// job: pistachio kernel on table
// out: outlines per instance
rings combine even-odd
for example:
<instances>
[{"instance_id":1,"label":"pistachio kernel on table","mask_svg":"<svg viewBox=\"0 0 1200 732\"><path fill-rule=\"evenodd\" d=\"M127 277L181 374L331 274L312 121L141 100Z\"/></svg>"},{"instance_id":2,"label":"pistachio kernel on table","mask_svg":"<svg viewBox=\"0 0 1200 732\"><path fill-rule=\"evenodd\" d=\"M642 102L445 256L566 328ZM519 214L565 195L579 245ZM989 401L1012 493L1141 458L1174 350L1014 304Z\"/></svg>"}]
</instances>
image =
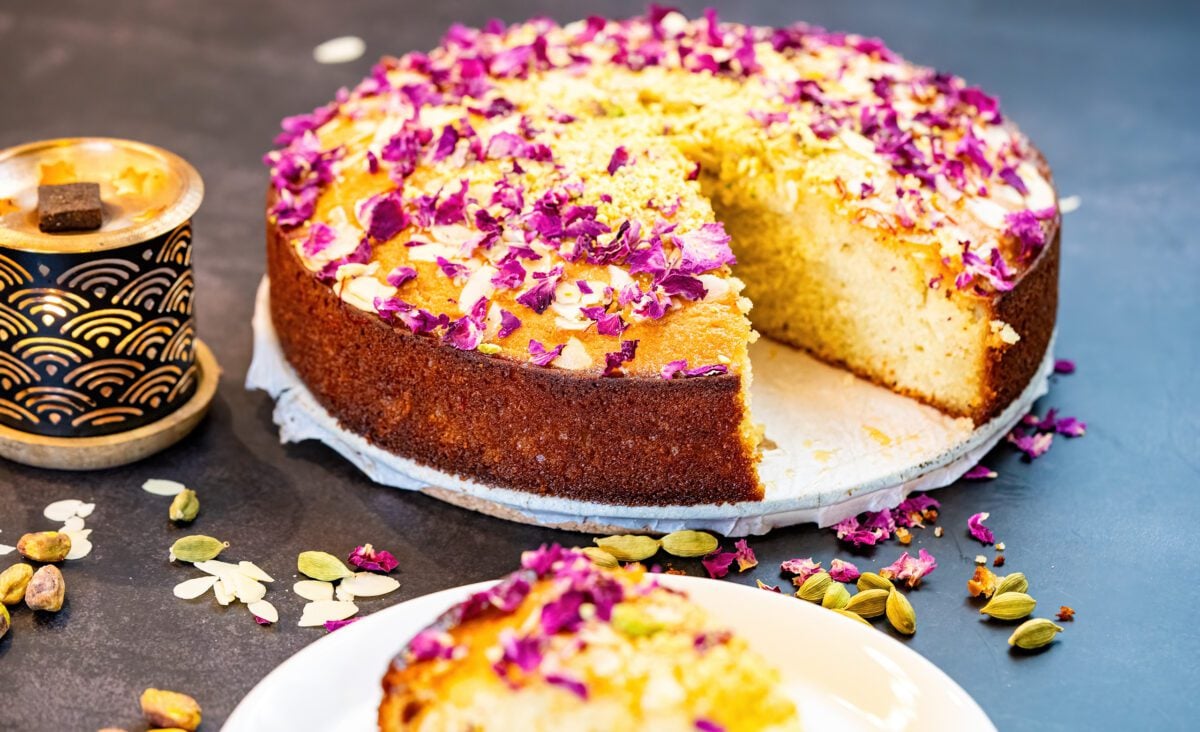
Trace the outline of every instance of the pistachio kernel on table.
<instances>
[{"instance_id":1,"label":"pistachio kernel on table","mask_svg":"<svg viewBox=\"0 0 1200 732\"><path fill-rule=\"evenodd\" d=\"M37 611L58 612L62 607L65 597L65 581L59 569L53 565L45 565L37 570L30 579L25 591L25 603L31 609Z\"/></svg>"},{"instance_id":2,"label":"pistachio kernel on table","mask_svg":"<svg viewBox=\"0 0 1200 732\"><path fill-rule=\"evenodd\" d=\"M44 531L42 532L26 533L18 539L17 548L18 552L27 558L37 562L50 563L63 561L71 550L71 538L67 534L54 531Z\"/></svg>"},{"instance_id":3,"label":"pistachio kernel on table","mask_svg":"<svg viewBox=\"0 0 1200 732\"><path fill-rule=\"evenodd\" d=\"M177 728L191 732L198 728L201 722L201 709L196 700L189 696L178 692L148 688L141 694L140 703L142 712L148 724L161 728Z\"/></svg>"},{"instance_id":4,"label":"pistachio kernel on table","mask_svg":"<svg viewBox=\"0 0 1200 732\"><path fill-rule=\"evenodd\" d=\"M0 572L0 604L7 605L18 604L23 600L26 588L34 573L33 569L29 564L17 563Z\"/></svg>"}]
</instances>

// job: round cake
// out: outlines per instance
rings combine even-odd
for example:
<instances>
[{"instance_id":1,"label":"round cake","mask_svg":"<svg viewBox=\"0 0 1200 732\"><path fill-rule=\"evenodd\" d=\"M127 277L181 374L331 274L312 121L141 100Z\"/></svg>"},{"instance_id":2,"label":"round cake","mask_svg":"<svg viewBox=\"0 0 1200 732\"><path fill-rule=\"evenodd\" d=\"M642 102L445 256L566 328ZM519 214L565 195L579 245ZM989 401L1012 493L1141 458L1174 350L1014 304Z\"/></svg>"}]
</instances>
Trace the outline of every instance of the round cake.
<instances>
[{"instance_id":1,"label":"round cake","mask_svg":"<svg viewBox=\"0 0 1200 732\"><path fill-rule=\"evenodd\" d=\"M435 51L382 59L366 80L310 114L288 118L267 163L271 170L266 229L271 315L285 357L315 398L344 428L397 455L483 484L571 499L630 505L683 505L759 500L763 490L756 472L761 436L750 412L748 346L759 334L795 346L885 387L983 425L1028 385L1047 351L1055 322L1060 218L1048 168L1038 151L1001 113L995 99L958 78L905 62L878 40L801 25L775 29L720 22L712 10L699 20L653 6L646 17L617 21L595 17L562 26L546 19L474 29L454 25Z\"/></svg>"},{"instance_id":2,"label":"round cake","mask_svg":"<svg viewBox=\"0 0 1200 732\"><path fill-rule=\"evenodd\" d=\"M382 732L406 730L578 730L653 730L689 732L782 732L801 728L796 706L783 689L780 673L739 637L715 622L683 593L663 586L639 564L612 571L597 569L583 553L555 546L524 553L521 570L452 608L430 627L417 634L395 658L383 679L383 698L377 718Z\"/></svg>"}]
</instances>

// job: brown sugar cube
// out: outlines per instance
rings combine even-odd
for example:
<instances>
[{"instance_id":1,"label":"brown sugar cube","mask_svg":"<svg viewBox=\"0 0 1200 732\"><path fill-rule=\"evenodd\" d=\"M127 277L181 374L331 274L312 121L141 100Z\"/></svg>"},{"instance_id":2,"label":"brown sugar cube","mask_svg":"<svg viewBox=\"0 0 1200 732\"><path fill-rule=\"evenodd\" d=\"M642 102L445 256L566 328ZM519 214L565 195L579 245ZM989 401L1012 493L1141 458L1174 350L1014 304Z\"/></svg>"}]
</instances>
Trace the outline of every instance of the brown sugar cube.
<instances>
[{"instance_id":1,"label":"brown sugar cube","mask_svg":"<svg viewBox=\"0 0 1200 732\"><path fill-rule=\"evenodd\" d=\"M81 182L55 185L39 185L38 190L38 217L39 229L44 232L97 230L102 224L102 209L99 184L92 182Z\"/></svg>"}]
</instances>

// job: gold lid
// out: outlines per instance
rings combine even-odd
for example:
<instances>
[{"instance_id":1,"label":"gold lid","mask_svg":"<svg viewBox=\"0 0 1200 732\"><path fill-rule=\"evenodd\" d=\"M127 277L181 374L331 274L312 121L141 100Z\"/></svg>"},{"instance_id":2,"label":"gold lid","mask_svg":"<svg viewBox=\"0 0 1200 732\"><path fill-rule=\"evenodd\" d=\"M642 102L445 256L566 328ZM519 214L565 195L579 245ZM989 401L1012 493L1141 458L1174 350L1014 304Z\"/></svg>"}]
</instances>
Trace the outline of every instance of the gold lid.
<instances>
[{"instance_id":1,"label":"gold lid","mask_svg":"<svg viewBox=\"0 0 1200 732\"><path fill-rule=\"evenodd\" d=\"M113 138L65 138L30 143L0 151L0 247L35 252L83 252L107 250L146 241L175 228L192 217L203 198L203 182L194 168L179 156L149 144ZM37 186L74 182L98 182L103 206L103 225L95 231L46 233L38 229Z\"/></svg>"}]
</instances>

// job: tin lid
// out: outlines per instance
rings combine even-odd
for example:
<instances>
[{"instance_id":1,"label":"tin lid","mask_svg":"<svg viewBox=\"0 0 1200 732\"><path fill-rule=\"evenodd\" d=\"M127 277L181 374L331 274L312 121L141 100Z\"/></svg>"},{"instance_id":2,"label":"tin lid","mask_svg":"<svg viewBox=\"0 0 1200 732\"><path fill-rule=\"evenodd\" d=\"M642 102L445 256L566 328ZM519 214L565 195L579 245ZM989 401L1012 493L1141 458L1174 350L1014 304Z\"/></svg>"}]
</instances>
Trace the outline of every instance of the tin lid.
<instances>
[{"instance_id":1,"label":"tin lid","mask_svg":"<svg viewBox=\"0 0 1200 732\"><path fill-rule=\"evenodd\" d=\"M203 184L197 171L179 156L149 144L113 138L65 138L35 142L0 151L0 247L37 252L83 252L113 249L150 239L171 230L193 216L203 198ZM38 227L38 186L77 182L98 182L103 206L103 222L100 229L82 232L43 233Z\"/></svg>"}]
</instances>

